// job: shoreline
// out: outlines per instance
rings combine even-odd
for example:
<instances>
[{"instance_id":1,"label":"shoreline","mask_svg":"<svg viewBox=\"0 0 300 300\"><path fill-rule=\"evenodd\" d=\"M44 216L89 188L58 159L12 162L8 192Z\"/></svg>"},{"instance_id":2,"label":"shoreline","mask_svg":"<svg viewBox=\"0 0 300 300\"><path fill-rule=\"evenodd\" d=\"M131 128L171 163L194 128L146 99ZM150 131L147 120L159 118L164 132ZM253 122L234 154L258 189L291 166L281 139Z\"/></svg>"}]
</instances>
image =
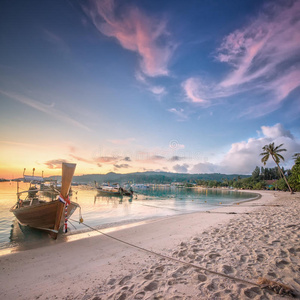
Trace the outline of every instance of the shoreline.
<instances>
[{"instance_id":1,"label":"shoreline","mask_svg":"<svg viewBox=\"0 0 300 300\"><path fill-rule=\"evenodd\" d=\"M197 213L211 213L219 208L224 207L233 207L240 204L257 200L261 198L260 191L246 190L236 190L213 188L208 188L216 190L247 193L256 195L256 197L246 199L242 200L237 200L229 204L214 204L214 208L207 207L209 208L207 210L191 211L180 211L180 213L174 215L164 216L155 216L149 217L142 219L128 220L100 225L93 226L92 229L88 226L82 229L76 229L74 232L72 229L66 234L60 234L57 239L55 243L73 242L71 241L83 239L93 236L98 235L97 230L102 231L106 233L122 230L136 226L142 225L183 215L187 215ZM47 234L43 233L44 236L42 240L35 240L22 243L16 246L11 246L5 247L0 249L0 257L4 255L25 251L36 248L43 248L53 244L53 240L49 238ZM78 221L71 218L70 219L69 227L74 226L72 223L78 223Z\"/></svg>"},{"instance_id":2,"label":"shoreline","mask_svg":"<svg viewBox=\"0 0 300 300\"><path fill-rule=\"evenodd\" d=\"M0 277L2 289L0 296L4 299L94 299L106 299L110 296L115 299L153 299L154 295L163 297L177 295L191 299L196 299L201 294L202 299L213 299L212 295L218 293L222 300L229 293L217 283L222 279L206 274L189 274L191 267L186 270L181 266L174 266L169 262L163 261L159 258L122 244L103 235L99 234L89 238L77 240L67 243L57 243L41 248L36 248L21 252L14 253L0 257L2 270ZM248 251L246 246L247 238L242 231L226 244L226 229L221 237L214 241L220 232L227 228L233 228L232 234L243 226L242 219L246 220L249 224L263 222L257 218L263 214L280 212L281 208L270 206L257 206L284 202L284 199L293 199L299 210L300 194L290 195L282 192L263 191L261 199L251 200L256 205L241 205L221 206L207 214L200 212L173 216L117 231L111 233L114 237L161 254L175 257L200 264L204 263L211 267L221 267L221 271L232 273L238 272L239 265L246 266L241 257L245 254L234 253L236 249L230 246L240 242L240 247L244 252ZM236 289L236 293L242 293L246 300L249 294L261 295L258 291L249 287L240 287L235 283L230 282L222 285L228 285ZM217 260L223 259L222 250L233 261L235 256L239 256L239 263L236 272L228 262L219 264ZM296 253L289 260L297 260L299 267L300 246L288 247L292 252L286 249L287 254ZM279 270L287 271L290 262L281 258L277 263ZM300 289L300 278L293 275L295 280L293 284ZM257 230L249 225L249 235L257 235ZM260 262L251 258L248 262L252 268ZM260 260L266 260L267 252L262 256L258 256ZM258 240L256 248L260 250L266 248L259 245ZM286 216L278 220L282 223L287 221ZM285 279L284 283L288 284L287 279L283 275L278 279ZM269 298L267 294L265 299L275 299L276 295ZM256 218L249 214L256 211ZM285 209L285 214L289 214L289 210ZM238 214L227 214L233 211ZM197 260L201 256L205 260ZM224 247L216 245L222 243ZM196 244L201 240L201 245Z\"/></svg>"}]
</instances>

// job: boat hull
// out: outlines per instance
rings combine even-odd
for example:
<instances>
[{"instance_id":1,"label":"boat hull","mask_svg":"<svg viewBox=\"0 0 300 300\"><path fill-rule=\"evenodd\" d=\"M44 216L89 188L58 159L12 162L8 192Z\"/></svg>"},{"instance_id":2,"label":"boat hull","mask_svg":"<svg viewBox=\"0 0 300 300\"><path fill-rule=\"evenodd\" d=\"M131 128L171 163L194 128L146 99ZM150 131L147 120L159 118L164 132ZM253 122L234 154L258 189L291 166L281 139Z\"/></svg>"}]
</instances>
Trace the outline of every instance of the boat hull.
<instances>
[{"instance_id":1,"label":"boat hull","mask_svg":"<svg viewBox=\"0 0 300 300\"><path fill-rule=\"evenodd\" d=\"M108 190L100 188L97 188L98 195L109 196L118 196L122 197L123 196L127 196L132 197L133 195L133 193L129 191L122 189L112 189Z\"/></svg>"},{"instance_id":2,"label":"boat hull","mask_svg":"<svg viewBox=\"0 0 300 300\"><path fill-rule=\"evenodd\" d=\"M110 190L106 190L101 188L97 188L98 193L102 195L118 196L122 196L122 194L120 190L118 189Z\"/></svg>"},{"instance_id":3,"label":"boat hull","mask_svg":"<svg viewBox=\"0 0 300 300\"><path fill-rule=\"evenodd\" d=\"M13 212L18 221L21 225L28 226L34 228L45 230L51 232L56 233L59 231L54 229L55 224L60 203L59 199L54 201L35 204L29 206L17 207L15 206L10 209L11 212ZM67 217L71 216L79 205L76 203L72 202L68 207L67 213ZM60 227L64 224L64 218L61 218Z\"/></svg>"}]
</instances>

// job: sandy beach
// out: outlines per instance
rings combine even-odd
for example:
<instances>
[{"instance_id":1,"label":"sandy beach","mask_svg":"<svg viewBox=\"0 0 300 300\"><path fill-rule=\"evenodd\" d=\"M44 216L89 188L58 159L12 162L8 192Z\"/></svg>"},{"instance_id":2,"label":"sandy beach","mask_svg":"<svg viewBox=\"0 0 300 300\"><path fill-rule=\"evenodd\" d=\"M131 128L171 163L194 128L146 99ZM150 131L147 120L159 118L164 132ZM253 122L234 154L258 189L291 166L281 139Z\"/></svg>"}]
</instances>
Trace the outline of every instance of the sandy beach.
<instances>
[{"instance_id":1,"label":"sandy beach","mask_svg":"<svg viewBox=\"0 0 300 300\"><path fill-rule=\"evenodd\" d=\"M289 299L289 296L280 296L268 290L246 282L256 283L260 276L287 285L295 290L298 297L300 289L300 193L292 194L282 192L260 191L261 199L232 206L222 206L211 212L200 212L144 222L136 226L109 232L111 236L148 250L174 259L169 259L131 246L97 233L85 238L66 243L57 241L46 247L37 248L1 256L0 291L0 299L161 299ZM182 263L174 260L179 260L190 264ZM203 268L214 272L204 271ZM216 273L231 277L225 277Z\"/></svg>"}]
</instances>

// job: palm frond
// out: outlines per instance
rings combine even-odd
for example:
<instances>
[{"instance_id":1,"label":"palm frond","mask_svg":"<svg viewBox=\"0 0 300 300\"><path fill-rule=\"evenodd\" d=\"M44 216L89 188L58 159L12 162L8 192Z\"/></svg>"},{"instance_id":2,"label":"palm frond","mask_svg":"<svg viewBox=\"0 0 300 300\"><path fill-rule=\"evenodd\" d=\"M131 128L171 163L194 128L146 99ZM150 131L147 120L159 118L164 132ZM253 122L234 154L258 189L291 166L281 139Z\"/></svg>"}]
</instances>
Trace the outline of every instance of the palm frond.
<instances>
[{"instance_id":1,"label":"palm frond","mask_svg":"<svg viewBox=\"0 0 300 300\"><path fill-rule=\"evenodd\" d=\"M277 155L280 159L284 161L284 157L282 155L278 154Z\"/></svg>"},{"instance_id":2,"label":"palm frond","mask_svg":"<svg viewBox=\"0 0 300 300\"><path fill-rule=\"evenodd\" d=\"M276 146L275 149L276 150L281 147L283 146L283 144L279 144L281 145ZM273 145L274 147L274 142Z\"/></svg>"}]
</instances>

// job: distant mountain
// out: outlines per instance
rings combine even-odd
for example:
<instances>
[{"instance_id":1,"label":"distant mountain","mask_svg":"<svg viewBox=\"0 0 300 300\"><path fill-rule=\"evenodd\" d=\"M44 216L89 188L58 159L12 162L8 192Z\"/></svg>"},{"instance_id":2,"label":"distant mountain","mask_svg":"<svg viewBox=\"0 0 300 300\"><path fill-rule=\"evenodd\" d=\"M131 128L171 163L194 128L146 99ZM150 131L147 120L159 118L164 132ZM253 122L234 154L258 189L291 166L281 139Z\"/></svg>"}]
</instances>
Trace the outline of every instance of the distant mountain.
<instances>
[{"instance_id":1,"label":"distant mountain","mask_svg":"<svg viewBox=\"0 0 300 300\"><path fill-rule=\"evenodd\" d=\"M188 182L192 183L198 180L215 180L220 182L225 179L230 180L236 178L243 178L250 177L250 175L245 175L233 174L229 175L217 173L207 174L191 174L181 173L159 172L155 172L149 171L147 172L139 172L123 174L116 173L112 172L105 174L92 174L77 176L73 176L73 182L84 183L94 183L94 181L99 183L108 182L112 183L116 182L120 183L124 183L128 182L133 183L152 183L159 184L163 183L182 182ZM52 176L48 178L60 180L60 176Z\"/></svg>"}]
</instances>

